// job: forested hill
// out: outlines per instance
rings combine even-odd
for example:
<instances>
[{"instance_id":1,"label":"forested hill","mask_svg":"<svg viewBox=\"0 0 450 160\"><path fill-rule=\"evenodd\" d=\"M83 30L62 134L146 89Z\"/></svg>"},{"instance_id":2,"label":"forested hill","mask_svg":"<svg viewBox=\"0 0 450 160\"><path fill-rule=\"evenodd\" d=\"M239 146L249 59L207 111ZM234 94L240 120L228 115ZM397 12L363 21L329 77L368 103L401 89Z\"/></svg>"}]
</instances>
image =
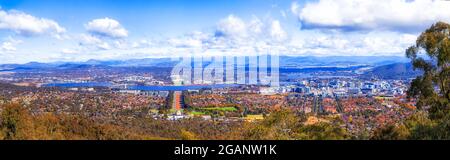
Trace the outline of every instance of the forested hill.
<instances>
[{"instance_id":1,"label":"forested hill","mask_svg":"<svg viewBox=\"0 0 450 160\"><path fill-rule=\"evenodd\" d=\"M421 74L421 71L415 70L414 70L412 65L409 63L395 63L393 64L385 65L373 68L373 69L365 74L372 76L373 76L384 79L404 79L413 78Z\"/></svg>"}]
</instances>

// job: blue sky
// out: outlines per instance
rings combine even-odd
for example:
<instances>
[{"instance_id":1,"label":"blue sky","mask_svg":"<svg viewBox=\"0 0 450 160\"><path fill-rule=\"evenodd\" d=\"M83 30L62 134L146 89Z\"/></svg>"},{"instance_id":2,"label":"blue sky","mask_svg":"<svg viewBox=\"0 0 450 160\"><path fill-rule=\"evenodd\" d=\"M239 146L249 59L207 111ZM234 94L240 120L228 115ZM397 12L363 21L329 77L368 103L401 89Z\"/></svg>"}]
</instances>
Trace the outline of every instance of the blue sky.
<instances>
[{"instance_id":1,"label":"blue sky","mask_svg":"<svg viewBox=\"0 0 450 160\"><path fill-rule=\"evenodd\" d=\"M32 61L46 62L59 61L85 61L91 59L123 59L157 57L174 57L187 54L202 55L246 55L264 52L275 52L288 55L307 55L320 56L339 55L343 56L388 55L403 56L404 48L412 44L420 31L437 21L450 21L450 2L423 0L410 1L406 0L363 1L357 0L313 0L309 1L275 0L0 0L0 63L24 63Z\"/></svg>"},{"instance_id":2,"label":"blue sky","mask_svg":"<svg viewBox=\"0 0 450 160\"><path fill-rule=\"evenodd\" d=\"M268 14L272 9L273 5L283 5L284 9L289 9L290 5L290 1L262 0L201 0L87 0L26 0L22 1L18 0L2 0L1 5L4 10L9 10L13 9L23 11L31 15L38 17L43 17L55 20L67 28L78 32L83 30L83 24L93 19L101 17L109 17L118 20L127 28L139 34L180 34L194 30L211 27L220 19L232 14L240 15L243 18L249 18L253 15L263 15Z\"/></svg>"}]
</instances>

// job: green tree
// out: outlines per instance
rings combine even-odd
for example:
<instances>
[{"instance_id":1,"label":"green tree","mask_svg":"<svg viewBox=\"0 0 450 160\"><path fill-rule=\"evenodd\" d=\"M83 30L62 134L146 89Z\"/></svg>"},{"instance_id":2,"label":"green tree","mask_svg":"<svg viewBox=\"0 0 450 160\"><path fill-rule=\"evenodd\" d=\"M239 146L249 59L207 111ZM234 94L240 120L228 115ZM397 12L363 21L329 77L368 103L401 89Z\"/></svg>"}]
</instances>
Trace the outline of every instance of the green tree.
<instances>
[{"instance_id":1,"label":"green tree","mask_svg":"<svg viewBox=\"0 0 450 160\"><path fill-rule=\"evenodd\" d=\"M416 78L412 82L408 92L408 97L417 99L417 108L430 107L430 118L435 119L443 118L448 113L450 106L449 102L450 96L450 24L442 22L437 22L419 36L416 42L417 43L406 50L406 55L411 61L415 69L423 70L423 75ZM425 56L420 56L423 52Z\"/></svg>"},{"instance_id":2,"label":"green tree","mask_svg":"<svg viewBox=\"0 0 450 160\"><path fill-rule=\"evenodd\" d=\"M415 45L410 47L406 51L406 56L411 59L414 68L423 71L423 75L419 76L413 80L408 91L408 97L417 99L417 103L416 106L420 109L428 108L428 116L422 112L417 113L412 116L403 123L405 127L409 129L409 139L450 139L450 102L450 24L442 22L437 22L421 34L418 38ZM425 56L420 56L422 54Z\"/></svg>"}]
</instances>

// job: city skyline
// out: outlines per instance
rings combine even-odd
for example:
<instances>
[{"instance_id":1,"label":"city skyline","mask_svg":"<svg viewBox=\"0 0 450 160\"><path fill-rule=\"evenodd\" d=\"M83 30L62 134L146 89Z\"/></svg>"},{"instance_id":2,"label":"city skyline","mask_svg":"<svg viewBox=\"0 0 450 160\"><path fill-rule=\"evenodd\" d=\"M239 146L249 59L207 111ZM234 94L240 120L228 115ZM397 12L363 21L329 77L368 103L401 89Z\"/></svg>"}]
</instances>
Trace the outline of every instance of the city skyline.
<instances>
[{"instance_id":1,"label":"city skyline","mask_svg":"<svg viewBox=\"0 0 450 160\"><path fill-rule=\"evenodd\" d=\"M450 22L450 2L425 0L407 1L408 0L378 1L331 1L327 0L313 1L274 1L270 0L260 1L179 1L126 1L81 1L71 0L62 2L49 0L36 2L31 0L2 1L0 3L0 64L13 63L69 61L86 61L90 59L104 60L167 57L176 57L187 53L197 55L206 55L212 52L245 56L261 52L276 52L283 55L304 56L404 56L405 49L414 43L419 33L437 21Z\"/></svg>"}]
</instances>

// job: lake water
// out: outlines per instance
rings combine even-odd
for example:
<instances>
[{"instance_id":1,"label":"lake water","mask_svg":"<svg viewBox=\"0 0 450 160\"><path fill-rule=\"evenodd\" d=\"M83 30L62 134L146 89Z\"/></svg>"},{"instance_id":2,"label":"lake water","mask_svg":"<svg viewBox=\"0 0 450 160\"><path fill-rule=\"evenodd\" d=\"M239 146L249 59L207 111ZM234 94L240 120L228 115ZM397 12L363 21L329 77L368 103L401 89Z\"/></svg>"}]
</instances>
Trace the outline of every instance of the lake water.
<instances>
[{"instance_id":1,"label":"lake water","mask_svg":"<svg viewBox=\"0 0 450 160\"><path fill-rule=\"evenodd\" d=\"M231 84L215 84L213 85L199 85L179 86L149 86L133 85L127 86L126 90L127 89L132 90L153 91L177 91L192 90L207 89L218 88L235 87L239 85ZM43 86L48 87L65 87L69 88L74 87L110 87L114 86L111 83L107 82L89 82L85 83L52 83L46 84Z\"/></svg>"},{"instance_id":2,"label":"lake water","mask_svg":"<svg viewBox=\"0 0 450 160\"><path fill-rule=\"evenodd\" d=\"M232 87L236 85L222 84L217 84L215 85L201 85L183 86L128 86L127 89L134 90L153 91L176 91L191 90L208 89L217 88L221 88Z\"/></svg>"},{"instance_id":3,"label":"lake water","mask_svg":"<svg viewBox=\"0 0 450 160\"><path fill-rule=\"evenodd\" d=\"M47 87L65 87L69 88L74 87L108 87L112 86L112 84L108 82L91 82L75 83L69 82L67 83L49 83L42 86Z\"/></svg>"}]
</instances>

